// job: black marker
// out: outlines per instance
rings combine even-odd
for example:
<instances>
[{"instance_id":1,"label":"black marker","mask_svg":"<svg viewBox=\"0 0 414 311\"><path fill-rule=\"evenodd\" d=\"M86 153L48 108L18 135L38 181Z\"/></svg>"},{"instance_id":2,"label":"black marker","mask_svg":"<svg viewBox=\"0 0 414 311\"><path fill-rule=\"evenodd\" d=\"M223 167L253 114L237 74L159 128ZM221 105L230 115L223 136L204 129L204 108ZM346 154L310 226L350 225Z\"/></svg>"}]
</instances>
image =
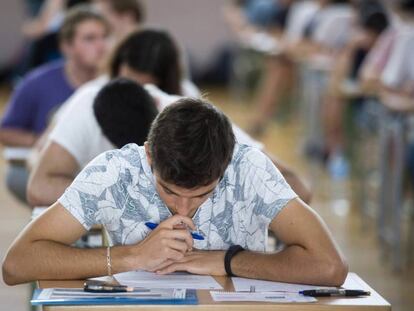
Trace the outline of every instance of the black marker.
<instances>
[{"instance_id":1,"label":"black marker","mask_svg":"<svg viewBox=\"0 0 414 311\"><path fill-rule=\"evenodd\" d=\"M308 290L300 291L299 293L305 296L320 297L342 296L350 297L365 296L370 296L370 291L358 290L334 289L316 289L314 290Z\"/></svg>"}]
</instances>

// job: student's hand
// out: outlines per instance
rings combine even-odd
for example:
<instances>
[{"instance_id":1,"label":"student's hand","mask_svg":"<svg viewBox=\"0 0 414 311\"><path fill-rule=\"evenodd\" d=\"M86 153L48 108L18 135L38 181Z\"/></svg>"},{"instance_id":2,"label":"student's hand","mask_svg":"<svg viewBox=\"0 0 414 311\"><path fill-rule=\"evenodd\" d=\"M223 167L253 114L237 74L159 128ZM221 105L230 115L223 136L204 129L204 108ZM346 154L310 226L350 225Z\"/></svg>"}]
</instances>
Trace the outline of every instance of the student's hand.
<instances>
[{"instance_id":1,"label":"student's hand","mask_svg":"<svg viewBox=\"0 0 414 311\"><path fill-rule=\"evenodd\" d=\"M185 224L194 231L195 227L191 219L184 216L176 215L160 223L151 233L147 238L134 247L133 253L135 264L133 264L136 268L148 271L155 271L160 268L173 263L184 258L184 254L191 250L193 246L193 239L190 233L187 229L177 229L175 228L181 224Z\"/></svg>"},{"instance_id":2,"label":"student's hand","mask_svg":"<svg viewBox=\"0 0 414 311\"><path fill-rule=\"evenodd\" d=\"M166 274L171 273L177 271L184 271L195 274L206 275L222 276L226 275L224 264L225 251L192 251L185 254L183 258L178 261L171 264L161 269L155 271L160 274Z\"/></svg>"}]
</instances>

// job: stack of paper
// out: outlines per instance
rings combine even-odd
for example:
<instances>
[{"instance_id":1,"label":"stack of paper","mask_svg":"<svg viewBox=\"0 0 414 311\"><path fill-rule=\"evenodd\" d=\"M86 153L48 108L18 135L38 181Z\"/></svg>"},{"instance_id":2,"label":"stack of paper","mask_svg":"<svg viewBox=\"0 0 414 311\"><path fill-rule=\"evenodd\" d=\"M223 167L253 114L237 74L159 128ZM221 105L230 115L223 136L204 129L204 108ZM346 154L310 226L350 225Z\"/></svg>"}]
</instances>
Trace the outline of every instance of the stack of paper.
<instances>
[{"instance_id":1,"label":"stack of paper","mask_svg":"<svg viewBox=\"0 0 414 311\"><path fill-rule=\"evenodd\" d=\"M184 272L178 272L166 275L161 275L154 273L142 271L133 271L129 272L126 272L113 275L120 284L134 287L155 288L170 288L193 289L222 289L222 287L213 277L189 274Z\"/></svg>"},{"instance_id":2,"label":"stack of paper","mask_svg":"<svg viewBox=\"0 0 414 311\"><path fill-rule=\"evenodd\" d=\"M279 292L298 293L303 290L310 290L323 288L328 289L335 287L326 287L307 285L278 282L267 281L237 277L233 277L232 279L235 291L251 291L252 287L257 292L275 291Z\"/></svg>"},{"instance_id":3,"label":"stack of paper","mask_svg":"<svg viewBox=\"0 0 414 311\"><path fill-rule=\"evenodd\" d=\"M236 292L225 292L211 291L210 293L214 301L251 301L262 302L285 303L305 303L318 301L314 298L301 295L299 292L303 290L307 290L321 288L321 287L306 285L287 283L267 281L236 277L231 278ZM328 286L323 288L329 288Z\"/></svg>"},{"instance_id":4,"label":"stack of paper","mask_svg":"<svg viewBox=\"0 0 414 311\"><path fill-rule=\"evenodd\" d=\"M250 301L261 302L284 303L302 303L313 302L317 301L315 298L311 297L304 296L297 293L290 293L268 292L227 292L211 291L210 293L214 301L218 302L231 301L235 302L236 301L245 302Z\"/></svg>"}]
</instances>

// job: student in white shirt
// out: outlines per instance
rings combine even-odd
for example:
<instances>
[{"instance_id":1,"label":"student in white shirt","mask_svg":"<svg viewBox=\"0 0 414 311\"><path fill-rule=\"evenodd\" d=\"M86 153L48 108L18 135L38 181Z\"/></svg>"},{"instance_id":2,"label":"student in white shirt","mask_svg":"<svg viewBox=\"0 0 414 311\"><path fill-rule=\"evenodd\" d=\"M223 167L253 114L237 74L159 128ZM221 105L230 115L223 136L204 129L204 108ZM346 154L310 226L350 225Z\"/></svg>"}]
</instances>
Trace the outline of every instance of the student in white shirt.
<instances>
[{"instance_id":1,"label":"student in white shirt","mask_svg":"<svg viewBox=\"0 0 414 311\"><path fill-rule=\"evenodd\" d=\"M108 80L106 76L89 83L75 93L66 105L65 110L60 116L55 127L50 135L49 141L43 151L39 160L32 170L28 187L28 199L31 206L48 205L53 204L57 199L70 184L75 176L88 162L101 153L116 148L103 134L94 116L92 107L95 96ZM178 54L173 46L173 42L165 32L152 30L143 30L131 34L116 50L110 65L111 77L126 77L143 84L153 97L160 111L166 106L176 100L178 95L183 95L195 97L196 94L188 92L186 86L190 82L179 85L176 81L182 81L179 77ZM293 172L278 161L273 160L301 198L305 201L309 201L310 194L307 188ZM263 145L253 140L246 134L234 125L235 135L240 141L263 150ZM158 61L145 59L149 56L162 58ZM177 95L169 95L165 93L175 94Z\"/></svg>"},{"instance_id":2,"label":"student in white shirt","mask_svg":"<svg viewBox=\"0 0 414 311\"><path fill-rule=\"evenodd\" d=\"M281 101L289 97L295 86L296 67L297 61L307 61L312 62L313 57L322 55L326 58L339 49L346 41L352 19L353 13L347 0L319 0L317 1L299 1L292 6L288 19L286 31L276 55L269 55L266 59L265 71L263 75L263 80L259 87L256 101L257 111L252 119L252 125L248 132L254 135L261 135L276 110L281 105Z\"/></svg>"},{"instance_id":3,"label":"student in white shirt","mask_svg":"<svg viewBox=\"0 0 414 311\"><path fill-rule=\"evenodd\" d=\"M403 0L398 3L394 10L400 20L400 24L398 28L391 47L387 61L380 75L382 86L380 93L383 104L394 110L407 111L412 111L414 108L413 100L414 94L414 62L412 58L412 54L414 47L414 0Z\"/></svg>"},{"instance_id":4,"label":"student in white shirt","mask_svg":"<svg viewBox=\"0 0 414 311\"><path fill-rule=\"evenodd\" d=\"M310 207L300 200L268 157L257 149L236 141L230 121L218 108L202 99L182 98L163 110L153 122L144 146L131 143L120 149L107 151L89 163L60 197L46 212L28 225L11 246L3 262L3 281L10 285L39 280L80 279L142 269L164 275L180 270L195 274L218 276L231 276L324 286L342 286L349 270L344 258L323 221ZM93 226L100 224L107 230L109 239L108 247L82 249L70 245ZM278 252L266 252L269 229L286 246ZM188 229L196 230L203 236L203 240L194 240ZM148 221L159 225L151 231L146 225ZM124 114L122 121L133 122L134 118ZM136 140L141 140L143 136L138 133Z\"/></svg>"}]
</instances>

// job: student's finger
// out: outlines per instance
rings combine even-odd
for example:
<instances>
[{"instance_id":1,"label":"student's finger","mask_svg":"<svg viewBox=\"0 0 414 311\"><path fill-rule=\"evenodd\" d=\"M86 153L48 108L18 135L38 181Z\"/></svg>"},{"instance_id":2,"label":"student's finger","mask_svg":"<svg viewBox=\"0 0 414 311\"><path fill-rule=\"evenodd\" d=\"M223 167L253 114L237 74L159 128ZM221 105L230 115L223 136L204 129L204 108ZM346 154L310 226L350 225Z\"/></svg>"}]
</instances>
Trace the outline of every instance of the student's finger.
<instances>
[{"instance_id":1,"label":"student's finger","mask_svg":"<svg viewBox=\"0 0 414 311\"><path fill-rule=\"evenodd\" d=\"M191 250L193 246L194 242L193 238L188 230L179 230L175 229L171 234L171 237L175 239L184 241L187 245L188 246L188 250Z\"/></svg>"},{"instance_id":2,"label":"student's finger","mask_svg":"<svg viewBox=\"0 0 414 311\"><path fill-rule=\"evenodd\" d=\"M160 227L163 227L173 229L174 227L175 226L183 223L193 230L196 230L195 226L191 218L185 216L179 215L175 215L160 223Z\"/></svg>"},{"instance_id":3,"label":"student's finger","mask_svg":"<svg viewBox=\"0 0 414 311\"><path fill-rule=\"evenodd\" d=\"M192 249L193 243L193 239L191 235L188 231L189 230L180 230L176 229L174 230L164 229L159 233L163 239L175 239L184 241L187 245L187 249Z\"/></svg>"},{"instance_id":4,"label":"student's finger","mask_svg":"<svg viewBox=\"0 0 414 311\"><path fill-rule=\"evenodd\" d=\"M169 249L167 252L167 258L170 260L176 261L180 260L184 257L183 253L180 252L172 249Z\"/></svg>"},{"instance_id":5,"label":"student's finger","mask_svg":"<svg viewBox=\"0 0 414 311\"><path fill-rule=\"evenodd\" d=\"M167 267L175 262L174 260L168 259L167 260L163 262L157 266L153 268L151 268L150 272L155 272L165 268L166 267Z\"/></svg>"},{"instance_id":6,"label":"student's finger","mask_svg":"<svg viewBox=\"0 0 414 311\"><path fill-rule=\"evenodd\" d=\"M166 242L169 247L180 252L184 254L184 253L188 252L190 248L189 247L185 241L176 239L171 239Z\"/></svg>"}]
</instances>

